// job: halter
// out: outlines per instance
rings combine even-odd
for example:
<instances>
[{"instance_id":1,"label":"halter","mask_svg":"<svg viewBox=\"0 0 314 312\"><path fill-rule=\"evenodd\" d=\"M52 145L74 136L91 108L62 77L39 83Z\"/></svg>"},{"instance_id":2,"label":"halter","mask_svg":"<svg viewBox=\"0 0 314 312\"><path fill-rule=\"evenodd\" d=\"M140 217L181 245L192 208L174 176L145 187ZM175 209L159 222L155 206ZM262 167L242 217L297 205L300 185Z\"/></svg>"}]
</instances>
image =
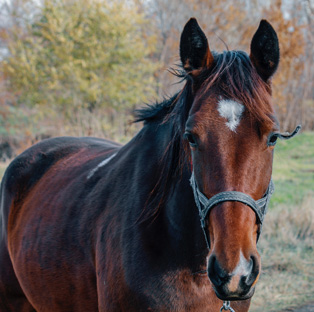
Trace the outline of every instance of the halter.
<instances>
[{"instance_id":1,"label":"halter","mask_svg":"<svg viewBox=\"0 0 314 312\"><path fill-rule=\"evenodd\" d=\"M262 225L265 215L267 211L269 202L272 195L274 191L274 185L272 179L271 179L266 192L262 198L256 201L250 196L244 193L236 191L227 191L219 193L215 195L209 199L200 191L195 180L194 171L193 171L190 179L190 183L193 190L195 202L197 207L198 207L201 225L205 238L208 249L210 249L210 241L206 231L206 218L209 213L213 207L220 203L227 201L236 201L241 202L245 204L251 208L256 214L258 223ZM261 231L261 229L258 234L258 239Z\"/></svg>"}]
</instances>

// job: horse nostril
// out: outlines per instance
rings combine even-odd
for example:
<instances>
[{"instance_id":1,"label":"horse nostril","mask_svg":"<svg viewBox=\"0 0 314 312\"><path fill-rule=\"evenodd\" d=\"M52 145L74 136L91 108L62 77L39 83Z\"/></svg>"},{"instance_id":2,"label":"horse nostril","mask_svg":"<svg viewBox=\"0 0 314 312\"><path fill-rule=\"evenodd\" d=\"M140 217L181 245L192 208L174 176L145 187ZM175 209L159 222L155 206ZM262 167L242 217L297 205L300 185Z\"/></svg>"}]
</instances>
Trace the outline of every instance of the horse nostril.
<instances>
[{"instance_id":1,"label":"horse nostril","mask_svg":"<svg viewBox=\"0 0 314 312\"><path fill-rule=\"evenodd\" d=\"M254 282L259 274L259 261L257 256L253 255L250 257L249 271L248 269L249 274L245 277L244 282L244 283L247 287L251 287Z\"/></svg>"},{"instance_id":2,"label":"horse nostril","mask_svg":"<svg viewBox=\"0 0 314 312\"><path fill-rule=\"evenodd\" d=\"M211 281L216 287L220 286L228 281L228 276L220 266L215 256L216 255L211 255L208 262L208 276Z\"/></svg>"},{"instance_id":3,"label":"horse nostril","mask_svg":"<svg viewBox=\"0 0 314 312\"><path fill-rule=\"evenodd\" d=\"M215 265L216 259L215 255L211 255L208 262L208 266L207 271L209 279L213 282L214 285L221 284L217 278L216 274L215 273Z\"/></svg>"}]
</instances>

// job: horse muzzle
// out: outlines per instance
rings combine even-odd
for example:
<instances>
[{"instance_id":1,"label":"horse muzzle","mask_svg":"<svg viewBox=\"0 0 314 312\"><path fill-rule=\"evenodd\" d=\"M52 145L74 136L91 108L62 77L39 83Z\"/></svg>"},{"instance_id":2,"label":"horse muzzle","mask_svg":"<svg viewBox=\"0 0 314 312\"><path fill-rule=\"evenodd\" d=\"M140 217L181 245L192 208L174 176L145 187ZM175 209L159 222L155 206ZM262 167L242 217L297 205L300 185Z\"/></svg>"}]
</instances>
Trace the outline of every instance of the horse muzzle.
<instances>
[{"instance_id":1,"label":"horse muzzle","mask_svg":"<svg viewBox=\"0 0 314 312\"><path fill-rule=\"evenodd\" d=\"M238 300L244 300L248 299L253 296L255 287L254 287L258 279L260 270L260 263L259 258L255 256L251 256L249 260L242 258L239 262L236 268L231 272L227 272L222 266L215 255L211 255L209 259L208 266L208 276L213 286L214 290L216 294L219 299L227 301Z\"/></svg>"}]
</instances>

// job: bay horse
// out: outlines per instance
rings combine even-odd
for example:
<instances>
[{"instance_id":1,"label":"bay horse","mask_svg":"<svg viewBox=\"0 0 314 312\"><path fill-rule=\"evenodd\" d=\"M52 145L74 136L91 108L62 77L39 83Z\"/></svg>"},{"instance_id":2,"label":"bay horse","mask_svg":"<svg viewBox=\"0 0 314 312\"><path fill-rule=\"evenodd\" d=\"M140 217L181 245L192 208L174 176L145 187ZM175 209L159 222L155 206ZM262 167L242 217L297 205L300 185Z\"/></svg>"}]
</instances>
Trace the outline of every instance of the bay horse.
<instances>
[{"instance_id":1,"label":"bay horse","mask_svg":"<svg viewBox=\"0 0 314 312\"><path fill-rule=\"evenodd\" d=\"M181 35L180 52L182 67L180 75L186 83L181 91L161 103L149 106L138 111L136 120L145 122L142 130L125 146L107 140L88 137L79 138L63 137L45 140L33 146L14 159L5 172L1 185L0 298L0 311L54 311L76 311L217 311L221 308L239 312L247 311L262 267L256 245L272 188L271 177L274 146L278 137L285 137L279 133L271 99L271 78L279 64L279 45L276 33L268 21L262 20L251 42L250 55L240 51L210 52L207 39L194 17L187 22Z\"/></svg>"}]
</instances>

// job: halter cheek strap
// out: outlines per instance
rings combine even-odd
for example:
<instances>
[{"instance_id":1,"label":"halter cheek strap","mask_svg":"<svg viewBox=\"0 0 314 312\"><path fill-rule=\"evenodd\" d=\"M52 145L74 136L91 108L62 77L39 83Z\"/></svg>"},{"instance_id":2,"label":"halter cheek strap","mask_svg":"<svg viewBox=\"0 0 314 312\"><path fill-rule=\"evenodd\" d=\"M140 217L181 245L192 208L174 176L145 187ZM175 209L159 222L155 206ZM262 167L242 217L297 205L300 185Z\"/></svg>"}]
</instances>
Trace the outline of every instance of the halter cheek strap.
<instances>
[{"instance_id":1,"label":"halter cheek strap","mask_svg":"<svg viewBox=\"0 0 314 312\"><path fill-rule=\"evenodd\" d=\"M244 193L236 191L228 191L219 193L215 195L209 199L200 191L197 185L195 180L194 171L193 171L190 179L190 183L193 190L195 202L198 209L200 218L201 226L203 230L208 249L210 249L210 242L209 237L206 232L206 219L211 209L218 204L227 201L236 201L244 203L248 206L256 213L257 219L258 224L262 225L265 215L267 211L269 202L272 195L274 191L274 185L272 179L271 180L264 196L260 199L256 201L251 197ZM261 230L258 234L258 239L260 234Z\"/></svg>"}]
</instances>

